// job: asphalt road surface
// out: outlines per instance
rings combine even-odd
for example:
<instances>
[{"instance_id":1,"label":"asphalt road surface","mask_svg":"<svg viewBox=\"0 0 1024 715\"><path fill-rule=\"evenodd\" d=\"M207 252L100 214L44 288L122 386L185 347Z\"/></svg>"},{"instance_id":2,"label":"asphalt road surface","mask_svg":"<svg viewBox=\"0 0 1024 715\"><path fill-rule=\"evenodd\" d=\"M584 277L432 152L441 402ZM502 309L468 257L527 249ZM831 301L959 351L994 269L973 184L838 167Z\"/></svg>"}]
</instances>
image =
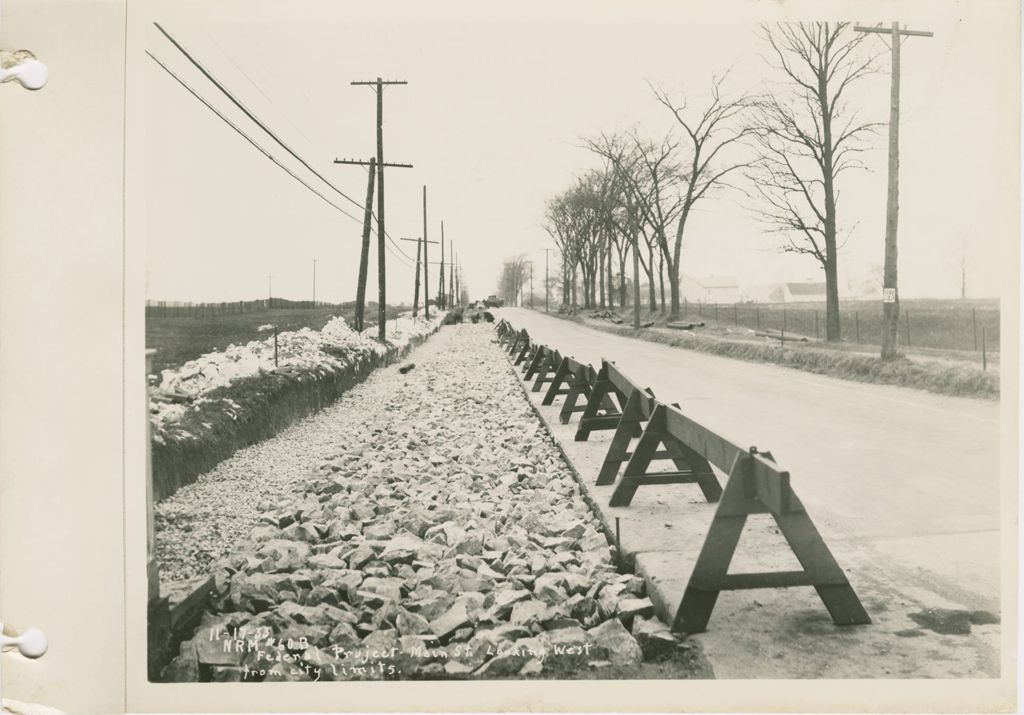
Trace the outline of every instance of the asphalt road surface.
<instances>
[{"instance_id":1,"label":"asphalt road surface","mask_svg":"<svg viewBox=\"0 0 1024 715\"><path fill-rule=\"evenodd\" d=\"M614 335L525 309L508 308L496 311L518 328L526 328L533 339L597 367L602 357L613 360L630 378L650 388L665 402L678 402L686 415L737 443L771 451L778 462L791 472L792 484L828 543L845 539L878 551L888 563L903 569L919 585L945 594L970 607L998 611L1000 584L1000 407L998 402L943 396L902 388L845 381L786 368L735 360Z\"/></svg>"}]
</instances>

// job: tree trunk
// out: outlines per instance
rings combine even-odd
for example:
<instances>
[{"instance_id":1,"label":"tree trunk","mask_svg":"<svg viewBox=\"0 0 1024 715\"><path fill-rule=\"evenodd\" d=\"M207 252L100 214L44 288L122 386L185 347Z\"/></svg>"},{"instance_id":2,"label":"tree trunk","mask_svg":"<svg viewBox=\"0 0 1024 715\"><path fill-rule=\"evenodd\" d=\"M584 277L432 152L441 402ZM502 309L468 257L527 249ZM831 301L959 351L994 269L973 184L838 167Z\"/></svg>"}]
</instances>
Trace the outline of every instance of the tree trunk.
<instances>
[{"instance_id":1,"label":"tree trunk","mask_svg":"<svg viewBox=\"0 0 1024 715\"><path fill-rule=\"evenodd\" d=\"M618 257L618 303L624 307L626 307L626 251L623 251Z\"/></svg>"},{"instance_id":2,"label":"tree trunk","mask_svg":"<svg viewBox=\"0 0 1024 715\"><path fill-rule=\"evenodd\" d=\"M598 268L599 280L599 305L601 309L604 309L606 304L605 297L605 254L603 250L599 254L599 264Z\"/></svg>"},{"instance_id":3,"label":"tree trunk","mask_svg":"<svg viewBox=\"0 0 1024 715\"><path fill-rule=\"evenodd\" d=\"M654 260L654 249L652 244L648 244L648 248L649 258L646 270L649 281L649 295L650 313L656 313L658 308L654 271L655 273Z\"/></svg>"},{"instance_id":4,"label":"tree trunk","mask_svg":"<svg viewBox=\"0 0 1024 715\"><path fill-rule=\"evenodd\" d=\"M607 279L608 305L609 309L614 309L614 285L613 264L611 251L610 248L607 252Z\"/></svg>"},{"instance_id":5,"label":"tree trunk","mask_svg":"<svg viewBox=\"0 0 1024 715\"><path fill-rule=\"evenodd\" d=\"M665 314L666 306L665 296L664 275L665 274L664 267L664 255L662 252L659 256L658 275L659 282L660 302L660 311Z\"/></svg>"}]
</instances>

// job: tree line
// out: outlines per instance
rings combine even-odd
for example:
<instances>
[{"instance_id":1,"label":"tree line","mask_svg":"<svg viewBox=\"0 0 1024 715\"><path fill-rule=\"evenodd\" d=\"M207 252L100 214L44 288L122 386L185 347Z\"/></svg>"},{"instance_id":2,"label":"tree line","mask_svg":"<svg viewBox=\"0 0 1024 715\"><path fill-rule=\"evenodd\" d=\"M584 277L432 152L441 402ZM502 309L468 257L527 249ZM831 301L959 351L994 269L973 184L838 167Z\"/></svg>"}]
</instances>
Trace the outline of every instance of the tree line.
<instances>
[{"instance_id":1,"label":"tree line","mask_svg":"<svg viewBox=\"0 0 1024 715\"><path fill-rule=\"evenodd\" d=\"M681 317L680 280L685 240L696 206L716 195L734 191L747 211L757 218L782 251L814 257L823 270L826 287L825 335L830 341L840 340L838 254L847 221L840 220L838 180L847 172L864 166L859 157L868 148L871 135L884 125L863 120L847 100L851 86L878 70L878 55L848 23L789 23L761 27L762 55L768 69L766 90L733 93L728 73L713 78L701 98L675 96L661 87L649 84L652 96L671 116L674 127L663 137L649 137L637 128L585 137L582 145L599 159L599 167L579 174L570 186L547 202L543 223L558 249L562 305L589 308L647 304L651 311L667 311L670 320ZM523 256L505 262L502 288L521 290L524 270ZM638 295L643 280L647 281L647 296Z\"/></svg>"}]
</instances>

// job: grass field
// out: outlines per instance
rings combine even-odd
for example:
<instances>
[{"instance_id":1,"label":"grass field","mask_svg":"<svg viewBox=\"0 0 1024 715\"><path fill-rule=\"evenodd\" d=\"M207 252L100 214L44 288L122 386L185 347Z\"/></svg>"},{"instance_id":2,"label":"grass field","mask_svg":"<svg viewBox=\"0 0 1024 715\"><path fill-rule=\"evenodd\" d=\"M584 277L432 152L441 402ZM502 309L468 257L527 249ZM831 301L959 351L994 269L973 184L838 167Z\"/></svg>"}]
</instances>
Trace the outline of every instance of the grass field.
<instances>
[{"instance_id":1,"label":"grass field","mask_svg":"<svg viewBox=\"0 0 1024 715\"><path fill-rule=\"evenodd\" d=\"M902 347L971 351L980 351L984 340L987 352L999 352L1000 313L998 300L952 300L916 299L901 301L899 340ZM796 336L825 338L825 305L813 303L760 304L741 304L687 303L685 320L713 321L723 325L777 331L783 330ZM880 345L881 327L881 305L876 301L842 301L840 309L841 336L844 343L871 345Z\"/></svg>"},{"instance_id":2,"label":"grass field","mask_svg":"<svg viewBox=\"0 0 1024 715\"><path fill-rule=\"evenodd\" d=\"M242 344L267 337L269 333L259 333L256 328L267 323L278 325L279 332L296 330L306 327L319 331L334 316L340 315L351 324L354 314L354 304L345 304L340 308L336 306L304 308L275 308L235 314L150 317L146 319L146 346L157 350L152 363L154 373L158 374L161 370L178 366L205 353L226 348L231 344ZM366 326L376 325L376 303L366 306ZM388 306L388 318L394 317L401 309Z\"/></svg>"}]
</instances>

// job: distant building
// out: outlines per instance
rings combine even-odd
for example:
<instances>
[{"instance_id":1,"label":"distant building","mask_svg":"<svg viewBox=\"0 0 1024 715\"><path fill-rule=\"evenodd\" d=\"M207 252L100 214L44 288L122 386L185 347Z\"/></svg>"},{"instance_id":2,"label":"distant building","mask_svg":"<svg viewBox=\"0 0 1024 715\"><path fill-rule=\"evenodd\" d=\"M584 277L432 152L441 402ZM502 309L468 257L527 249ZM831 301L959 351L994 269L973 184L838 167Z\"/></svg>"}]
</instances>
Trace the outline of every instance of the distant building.
<instances>
[{"instance_id":1,"label":"distant building","mask_svg":"<svg viewBox=\"0 0 1024 715\"><path fill-rule=\"evenodd\" d=\"M826 300L826 282L819 282L808 281L801 283L784 283L784 297L783 302L822 302Z\"/></svg>"},{"instance_id":2,"label":"distant building","mask_svg":"<svg viewBox=\"0 0 1024 715\"><path fill-rule=\"evenodd\" d=\"M749 284L744 287L741 293L741 300L748 302L781 303L806 302L824 302L826 298L825 282L811 281L762 284Z\"/></svg>"},{"instance_id":3,"label":"distant building","mask_svg":"<svg viewBox=\"0 0 1024 715\"><path fill-rule=\"evenodd\" d=\"M689 302L716 303L728 304L738 302L740 298L740 288L736 277L720 276L696 277L682 274L680 280L680 295Z\"/></svg>"}]
</instances>

